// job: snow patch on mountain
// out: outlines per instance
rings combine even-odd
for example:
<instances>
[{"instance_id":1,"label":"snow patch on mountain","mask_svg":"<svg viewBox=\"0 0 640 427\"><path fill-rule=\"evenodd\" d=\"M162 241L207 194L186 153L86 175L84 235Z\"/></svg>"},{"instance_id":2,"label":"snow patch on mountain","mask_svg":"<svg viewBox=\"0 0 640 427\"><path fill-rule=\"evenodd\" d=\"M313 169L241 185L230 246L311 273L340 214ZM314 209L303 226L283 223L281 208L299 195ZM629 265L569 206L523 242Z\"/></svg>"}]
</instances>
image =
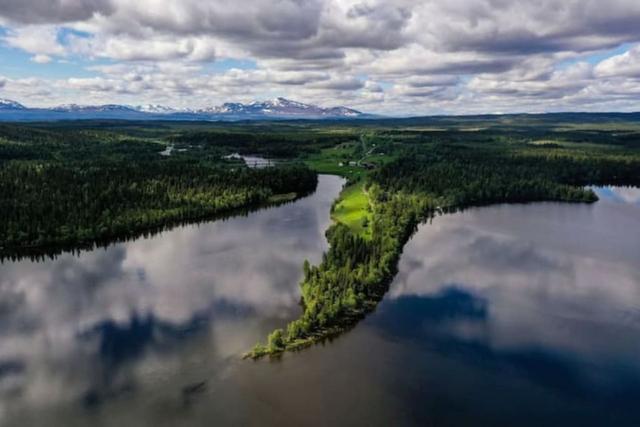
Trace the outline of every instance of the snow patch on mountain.
<instances>
[{"instance_id":1,"label":"snow patch on mountain","mask_svg":"<svg viewBox=\"0 0 640 427\"><path fill-rule=\"evenodd\" d=\"M157 104L148 104L146 105L141 105L134 107L135 110L141 112L145 113L164 114L170 114L184 111L181 110Z\"/></svg>"},{"instance_id":2,"label":"snow patch on mountain","mask_svg":"<svg viewBox=\"0 0 640 427\"><path fill-rule=\"evenodd\" d=\"M15 101L7 99L0 98L0 109L5 110L26 110L25 106Z\"/></svg>"},{"instance_id":3,"label":"snow patch on mountain","mask_svg":"<svg viewBox=\"0 0 640 427\"><path fill-rule=\"evenodd\" d=\"M51 109L52 111L63 112L84 112L88 113L95 112L135 112L136 110L130 106L114 104L96 105L64 104Z\"/></svg>"},{"instance_id":4,"label":"snow patch on mountain","mask_svg":"<svg viewBox=\"0 0 640 427\"><path fill-rule=\"evenodd\" d=\"M261 102L255 101L247 104L239 103L224 103L224 105L205 108L197 111L200 113L230 115L262 116L273 117L307 117L311 118L332 117L358 117L364 115L361 112L344 107L325 108L310 104L289 100L285 98L279 97L278 98Z\"/></svg>"}]
</instances>

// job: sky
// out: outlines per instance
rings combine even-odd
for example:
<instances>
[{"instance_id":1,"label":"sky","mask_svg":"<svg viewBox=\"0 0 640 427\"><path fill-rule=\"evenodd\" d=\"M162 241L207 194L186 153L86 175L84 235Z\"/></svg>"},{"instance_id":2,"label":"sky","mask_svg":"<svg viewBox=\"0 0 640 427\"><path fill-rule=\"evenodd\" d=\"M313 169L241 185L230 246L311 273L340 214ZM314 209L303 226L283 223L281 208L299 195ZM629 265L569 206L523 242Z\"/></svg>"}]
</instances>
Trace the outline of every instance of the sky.
<instances>
[{"instance_id":1,"label":"sky","mask_svg":"<svg viewBox=\"0 0 640 427\"><path fill-rule=\"evenodd\" d=\"M202 108L228 102L245 102L281 97L326 106L344 105L367 112L396 116L415 115L578 111L640 111L640 0L196 0L0 0L0 96L37 108L68 103L89 104L119 103L132 105L159 104L179 108Z\"/></svg>"}]
</instances>

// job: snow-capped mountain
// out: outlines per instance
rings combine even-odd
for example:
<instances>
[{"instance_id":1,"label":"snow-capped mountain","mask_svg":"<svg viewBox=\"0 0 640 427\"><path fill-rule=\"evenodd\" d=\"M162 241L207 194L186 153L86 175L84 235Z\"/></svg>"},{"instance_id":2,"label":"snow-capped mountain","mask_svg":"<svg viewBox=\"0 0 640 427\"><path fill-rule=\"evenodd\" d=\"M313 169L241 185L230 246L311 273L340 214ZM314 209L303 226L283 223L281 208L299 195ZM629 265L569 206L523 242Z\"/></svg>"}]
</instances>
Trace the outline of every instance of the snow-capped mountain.
<instances>
[{"instance_id":1,"label":"snow-capped mountain","mask_svg":"<svg viewBox=\"0 0 640 427\"><path fill-rule=\"evenodd\" d=\"M223 115L236 115L252 117L251 116L305 118L322 118L359 117L365 115L359 111L343 107L324 108L314 105L293 101L280 97L275 99L259 102L252 102L247 104L239 103L225 103L220 106L211 107L199 110L198 113L216 114Z\"/></svg>"},{"instance_id":2,"label":"snow-capped mountain","mask_svg":"<svg viewBox=\"0 0 640 427\"><path fill-rule=\"evenodd\" d=\"M145 105L141 105L133 107L136 111L145 113L162 114L171 114L179 112L186 112L183 110L181 110L170 107L165 106L158 104L149 104Z\"/></svg>"},{"instance_id":3,"label":"snow-capped mountain","mask_svg":"<svg viewBox=\"0 0 640 427\"><path fill-rule=\"evenodd\" d=\"M225 103L219 106L208 107L196 110L195 113L200 114L241 114L247 111L245 105L240 103Z\"/></svg>"},{"instance_id":4,"label":"snow-capped mountain","mask_svg":"<svg viewBox=\"0 0 640 427\"><path fill-rule=\"evenodd\" d=\"M25 110L26 108L25 106L15 101L0 98L0 110Z\"/></svg>"},{"instance_id":5,"label":"snow-capped mountain","mask_svg":"<svg viewBox=\"0 0 640 427\"><path fill-rule=\"evenodd\" d=\"M97 105L89 105L67 104L51 108L44 108L34 109L28 108L14 101L0 99L0 120L54 120L79 119L160 120L242 120L301 119L347 119L369 117L373 116L345 107L336 107L326 108L294 101L280 97L272 100L245 103L225 103L221 105L197 109L178 109L166 106L154 104L134 106L113 104Z\"/></svg>"},{"instance_id":6,"label":"snow-capped mountain","mask_svg":"<svg viewBox=\"0 0 640 427\"><path fill-rule=\"evenodd\" d=\"M64 104L51 109L52 111L63 112L81 112L85 113L98 112L137 112L134 108L128 106L122 105L113 104L99 105L88 105L68 104Z\"/></svg>"},{"instance_id":7,"label":"snow-capped mountain","mask_svg":"<svg viewBox=\"0 0 640 427\"><path fill-rule=\"evenodd\" d=\"M341 106L337 107L334 107L327 110L327 112L330 116L353 117L358 117L364 115L361 112L356 110Z\"/></svg>"}]
</instances>

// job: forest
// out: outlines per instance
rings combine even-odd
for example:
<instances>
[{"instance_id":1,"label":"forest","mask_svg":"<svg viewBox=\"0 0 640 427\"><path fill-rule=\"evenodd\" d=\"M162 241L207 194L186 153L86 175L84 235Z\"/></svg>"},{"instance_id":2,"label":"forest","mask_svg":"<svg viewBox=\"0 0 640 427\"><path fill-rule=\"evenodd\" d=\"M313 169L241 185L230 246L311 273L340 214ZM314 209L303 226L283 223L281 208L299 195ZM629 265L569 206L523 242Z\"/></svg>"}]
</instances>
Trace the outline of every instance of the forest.
<instances>
[{"instance_id":1,"label":"forest","mask_svg":"<svg viewBox=\"0 0 640 427\"><path fill-rule=\"evenodd\" d=\"M276 201L284 201L303 196L313 191L317 183L316 174L301 163L291 163L282 167L251 169L238 162L229 162L197 155L163 156L159 154L164 146L148 141L141 141L98 132L50 132L34 129L19 131L5 125L0 138L0 206L0 256L6 257L50 251L58 247L86 247L135 236L143 232L185 222L208 219L240 209L253 208Z\"/></svg>"},{"instance_id":2,"label":"forest","mask_svg":"<svg viewBox=\"0 0 640 427\"><path fill-rule=\"evenodd\" d=\"M348 183L332 209L333 225L325 233L330 247L317 266L305 261L300 289L301 317L274 331L245 356L255 358L300 349L351 328L378 304L388 290L404 246L420 224L435 216L462 209L497 203L524 203L540 201L591 203L598 200L590 185L640 185L640 120L634 115L551 115L547 116L489 116L392 120L199 123L90 122L10 124L0 125L0 213L4 220L0 225L0 252L9 257L23 250L60 245L75 247L137 235L149 229L185 222L212 219L240 208L262 206L276 199L285 200L306 195L316 189L317 173L337 174L346 177ZM262 155L278 159L276 168L252 169L226 156L234 153ZM170 155L160 155L168 147L174 148Z\"/></svg>"}]
</instances>

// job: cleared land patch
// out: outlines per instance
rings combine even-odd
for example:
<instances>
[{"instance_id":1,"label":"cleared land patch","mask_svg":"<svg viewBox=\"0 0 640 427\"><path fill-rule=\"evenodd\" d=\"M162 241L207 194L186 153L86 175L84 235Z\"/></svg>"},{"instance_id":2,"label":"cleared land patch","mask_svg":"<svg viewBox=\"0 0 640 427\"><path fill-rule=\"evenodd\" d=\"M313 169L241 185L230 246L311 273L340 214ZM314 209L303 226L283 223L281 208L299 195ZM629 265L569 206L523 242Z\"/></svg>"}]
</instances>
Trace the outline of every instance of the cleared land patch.
<instances>
[{"instance_id":1,"label":"cleared land patch","mask_svg":"<svg viewBox=\"0 0 640 427\"><path fill-rule=\"evenodd\" d=\"M367 239L371 239L371 225L372 215L369 209L369 198L364 188L364 183L360 182L347 187L343 190L332 211L332 217L335 221L343 224L347 226L355 233Z\"/></svg>"}]
</instances>

